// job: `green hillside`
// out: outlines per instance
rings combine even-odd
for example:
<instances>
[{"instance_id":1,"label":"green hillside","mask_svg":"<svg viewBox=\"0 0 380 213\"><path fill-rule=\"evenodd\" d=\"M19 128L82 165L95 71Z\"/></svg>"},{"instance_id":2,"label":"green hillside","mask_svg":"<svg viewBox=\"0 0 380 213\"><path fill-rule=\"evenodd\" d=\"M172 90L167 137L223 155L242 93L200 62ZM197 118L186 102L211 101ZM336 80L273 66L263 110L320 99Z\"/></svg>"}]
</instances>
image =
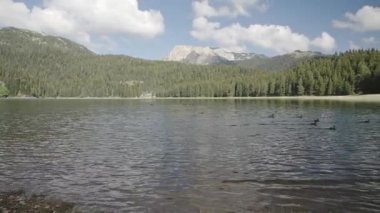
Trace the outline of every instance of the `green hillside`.
<instances>
[{"instance_id":1,"label":"green hillside","mask_svg":"<svg viewBox=\"0 0 380 213\"><path fill-rule=\"evenodd\" d=\"M12 48L14 52L15 51L32 51L36 52L41 51L48 51L74 54L76 55L78 54L95 55L85 47L69 40L61 37L56 37L48 35L43 35L43 34L28 30L9 27L0 30L0 43L2 51L8 48Z\"/></svg>"},{"instance_id":2,"label":"green hillside","mask_svg":"<svg viewBox=\"0 0 380 213\"><path fill-rule=\"evenodd\" d=\"M39 97L138 97L144 94L151 93L157 96L172 97L194 97L198 96L211 97L242 96L306 95L340 95L368 93L380 93L380 51L374 50L351 51L343 54L303 61L295 67L282 72L275 73L265 72L249 66L227 65L202 66L170 62L141 60L126 56L104 55L96 55L82 46L63 38L48 36L33 32L14 28L5 28L0 30L0 81L4 82L10 96L24 95Z\"/></svg>"}]
</instances>

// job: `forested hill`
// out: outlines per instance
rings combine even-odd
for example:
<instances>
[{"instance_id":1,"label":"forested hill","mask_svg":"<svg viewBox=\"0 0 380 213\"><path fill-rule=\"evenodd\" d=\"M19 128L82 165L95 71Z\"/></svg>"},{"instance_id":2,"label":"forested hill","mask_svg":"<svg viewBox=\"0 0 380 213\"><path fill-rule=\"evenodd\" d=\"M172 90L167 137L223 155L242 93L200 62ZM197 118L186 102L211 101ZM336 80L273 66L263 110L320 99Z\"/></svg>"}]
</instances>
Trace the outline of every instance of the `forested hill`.
<instances>
[{"instance_id":1,"label":"forested hill","mask_svg":"<svg viewBox=\"0 0 380 213\"><path fill-rule=\"evenodd\" d=\"M167 97L199 97L266 96L299 95L344 95L353 94L380 93L380 50L359 50L306 61L286 71L275 73L265 72L235 65L215 65L211 66L197 65L189 65L175 62L149 61L124 56L96 55L82 46L65 39L14 28L5 28L0 30L0 96L12 96L23 95L39 97L138 97L145 94Z\"/></svg>"},{"instance_id":2,"label":"forested hill","mask_svg":"<svg viewBox=\"0 0 380 213\"><path fill-rule=\"evenodd\" d=\"M57 37L43 34L28 30L15 28L13 27L6 28L0 29L0 41L1 49L10 48L14 49L14 51L23 51L27 50L40 51L59 52L69 54L74 54L76 55L81 54L94 55L94 53L89 50L85 47L69 40L61 37Z\"/></svg>"}]
</instances>

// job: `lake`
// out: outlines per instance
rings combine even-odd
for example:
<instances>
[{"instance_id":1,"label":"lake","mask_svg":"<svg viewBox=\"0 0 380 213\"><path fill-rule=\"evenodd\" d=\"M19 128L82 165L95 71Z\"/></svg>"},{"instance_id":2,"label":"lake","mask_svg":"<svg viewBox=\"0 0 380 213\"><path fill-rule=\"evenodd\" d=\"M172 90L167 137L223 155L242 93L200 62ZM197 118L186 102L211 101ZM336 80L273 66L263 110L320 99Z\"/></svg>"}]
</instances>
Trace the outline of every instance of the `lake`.
<instances>
[{"instance_id":1,"label":"lake","mask_svg":"<svg viewBox=\"0 0 380 213\"><path fill-rule=\"evenodd\" d=\"M322 101L272 100L85 100L0 100L0 192L23 189L27 192L41 194L76 203L83 211L188 212L207 212L298 211L311 210L323 212L331 211L372 212L380 211L380 103L370 103ZM320 121L316 126L311 124L317 117Z\"/></svg>"}]
</instances>

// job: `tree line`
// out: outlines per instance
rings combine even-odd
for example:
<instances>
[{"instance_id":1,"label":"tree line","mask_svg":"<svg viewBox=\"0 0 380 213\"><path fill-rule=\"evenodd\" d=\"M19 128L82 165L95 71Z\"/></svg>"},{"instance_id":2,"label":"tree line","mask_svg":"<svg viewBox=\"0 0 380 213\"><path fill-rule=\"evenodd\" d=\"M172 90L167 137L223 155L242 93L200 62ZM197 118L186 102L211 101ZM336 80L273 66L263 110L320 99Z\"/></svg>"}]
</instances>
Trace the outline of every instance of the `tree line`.
<instances>
[{"instance_id":1,"label":"tree line","mask_svg":"<svg viewBox=\"0 0 380 213\"><path fill-rule=\"evenodd\" d=\"M27 43L17 47L4 45L0 46L0 81L4 82L3 86L0 85L0 92L2 87L7 88L7 95L13 96L22 95L41 97L138 97L146 93L151 93L158 97L252 97L257 96L336 95L367 94L380 93L380 51L375 49L365 50L352 50L347 52L305 61L285 71L275 73L265 72L252 68L233 65L214 65L210 66L185 64L173 62L151 61L137 59L125 56L105 55L97 55L81 51L70 51L48 46L42 47Z\"/></svg>"}]
</instances>

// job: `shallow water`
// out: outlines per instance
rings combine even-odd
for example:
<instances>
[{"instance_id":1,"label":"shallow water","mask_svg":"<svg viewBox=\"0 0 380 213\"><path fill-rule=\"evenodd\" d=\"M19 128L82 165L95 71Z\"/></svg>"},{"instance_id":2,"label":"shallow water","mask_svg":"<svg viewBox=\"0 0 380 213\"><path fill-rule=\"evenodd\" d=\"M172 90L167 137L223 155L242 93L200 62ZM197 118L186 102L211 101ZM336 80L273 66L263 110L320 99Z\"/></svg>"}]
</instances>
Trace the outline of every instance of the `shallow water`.
<instances>
[{"instance_id":1,"label":"shallow water","mask_svg":"<svg viewBox=\"0 0 380 213\"><path fill-rule=\"evenodd\" d=\"M23 189L30 193L39 193L77 203L84 211L191 212L205 211L210 212L286 211L311 210L324 212L329 211L375 212L380 210L380 104L324 101L224 100L0 100L0 191ZM318 126L310 125L315 118L321 119ZM337 130L328 130L335 125Z\"/></svg>"}]
</instances>

